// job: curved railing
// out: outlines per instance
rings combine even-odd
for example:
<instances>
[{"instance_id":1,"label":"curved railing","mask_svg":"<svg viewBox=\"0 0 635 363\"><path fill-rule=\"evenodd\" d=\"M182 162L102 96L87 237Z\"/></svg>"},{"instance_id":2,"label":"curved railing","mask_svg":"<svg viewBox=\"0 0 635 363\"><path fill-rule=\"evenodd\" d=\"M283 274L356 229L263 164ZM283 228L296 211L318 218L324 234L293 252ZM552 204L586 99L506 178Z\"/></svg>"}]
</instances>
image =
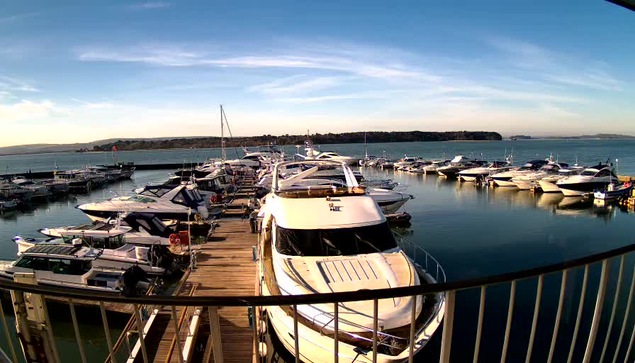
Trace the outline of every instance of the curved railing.
<instances>
[{"instance_id":1,"label":"curved railing","mask_svg":"<svg viewBox=\"0 0 635 363\"><path fill-rule=\"evenodd\" d=\"M478 360L484 313L485 293L486 288L493 285L510 284L510 291L501 361L505 361L510 337L517 283L521 280L537 278L536 297L531 332L528 344L527 357L531 357L538 317L540 310L544 276L556 273L562 273L560 294L549 357L552 358L563 309L563 299L569 271L579 268L584 268L583 290L580 294L580 305L576 314L576 325L572 339L567 345L571 345L570 358L573 353L579 333L582 305L585 299L586 288L589 278L589 266L600 262L602 268L599 280L594 309L586 342L583 362L590 362L594 349L595 341L599 331L610 272L609 267L612 259L619 258L619 269L613 304L610 313L605 342L602 351L602 360L608 352L607 347L613 328L623 277L626 256L635 250L635 243L626 246L595 254L567 261L534 268L491 276L444 283L441 277L439 283L395 288L335 293L300 295L268 296L232 296L224 297L194 296L190 297L172 296L147 296L127 297L105 292L93 292L89 295L82 291L50 286L41 286L18 283L6 280L0 280L0 289L21 292L33 293L45 296L62 298L72 306L72 300L93 301L102 304L106 302L124 304L131 304L136 307L142 305L215 307L232 306L293 306L309 304L321 304L377 300L382 299L443 293L445 297L444 327L441 338L440 362L449 362L457 291L480 288L481 294L474 351L474 355ZM613 352L615 358L620 354L628 320L635 284L634 279L630 289L628 302L622 321L618 341ZM376 326L373 330L374 349L373 356L377 355L377 340L378 332ZM626 359L630 356L635 338L635 327L626 354ZM440 268L439 273L445 275ZM410 356L414 353L411 348Z\"/></svg>"}]
</instances>

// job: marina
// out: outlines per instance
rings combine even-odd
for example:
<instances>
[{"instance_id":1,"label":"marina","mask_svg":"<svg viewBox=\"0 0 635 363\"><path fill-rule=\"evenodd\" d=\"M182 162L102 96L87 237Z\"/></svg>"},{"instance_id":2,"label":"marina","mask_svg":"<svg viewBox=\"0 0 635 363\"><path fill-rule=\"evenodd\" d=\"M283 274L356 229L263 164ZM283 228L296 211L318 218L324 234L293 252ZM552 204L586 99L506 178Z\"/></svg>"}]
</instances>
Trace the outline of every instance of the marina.
<instances>
[{"instance_id":1,"label":"marina","mask_svg":"<svg viewBox=\"0 0 635 363\"><path fill-rule=\"evenodd\" d=\"M351 181L394 187L389 193L410 195L406 203L384 213L407 211L407 223L392 230L410 242L400 245L412 260L429 270L431 261L440 261L448 279L442 286L461 281L483 278L573 260L623 246L620 240L628 240L631 213L618 202L599 205L591 198L567 197L559 193L540 193L518 188L498 187L483 180L452 178L429 173L372 166L362 167L354 166L348 179L336 179L332 171L309 168L311 159L299 163L308 169L291 178L293 188L309 188L319 195L319 189L341 188ZM125 360L130 353L133 361L178 362L181 354L185 361L225 361L232 362L261 361L294 361L294 345L280 341L280 333L265 318L269 309L256 303L239 304L236 297L245 301L261 298L261 281L258 277L259 265L266 253L257 252L261 245L259 219L251 211L259 206L254 197L261 190L256 173L248 172L237 184L222 182L223 188L233 188L219 200L212 194L206 194L207 207L221 209L212 232L205 232L210 228L192 224L192 233L203 233L204 239L193 243L194 260L181 279L173 282L177 287L138 304L146 340L142 345L138 339L134 304L115 301L135 298L116 297L104 298L104 308L114 314L132 315L132 320L122 330L115 361ZM88 221L77 205L143 192L145 185L160 185L167 177L165 170L136 170L132 180L117 182L106 188L80 194L70 203L62 198L3 215L0 221L5 226L17 222L17 228L1 228L9 244L15 233L26 236L42 228L48 233L57 233L61 225L77 226ZM586 306L593 306L593 296L575 298L585 278L591 290L599 270L594 264L585 275L573 269L566 282L568 307L572 309L583 299ZM536 290L535 283L514 283L515 296L514 329L531 331L524 322L531 321L532 310L522 302ZM414 361L423 361L449 352L442 352L445 328L436 333L428 332L429 342L413 350ZM552 274L543 278L543 320L558 304L558 284ZM479 305L479 297L471 292L460 292L452 303L464 306L461 314L477 314L472 308ZM490 334L506 336L505 316L488 309L487 318ZM498 286L488 289L487 305L496 306L509 303L510 291ZM453 336L454 346L473 345L473 332L455 327ZM478 354L487 360L501 354L501 345L483 342ZM523 337L508 341L509 360L515 360L523 354ZM514 167L501 164L473 169L488 175ZM562 323L562 330L569 334L576 320L585 328L588 310L579 319ZM447 309L447 292L442 297L440 323L453 315ZM383 333L369 336L370 344L363 355L372 362L374 336L383 337ZM627 293L605 298L624 308ZM101 354L88 346L83 354L104 360L102 339ZM452 349L453 360L471 357L471 352ZM82 301L75 296L73 306L99 306L99 302ZM52 309L59 309L56 304L65 305L65 298L51 297ZM447 215L461 218L461 228L456 230ZM180 299L179 303L192 299L188 307L160 299ZM609 285L617 284L615 263ZM541 233L536 231L535 224L550 226ZM495 232L483 227L493 222L497 227ZM630 258L623 261L625 270L633 262ZM346 329L346 320L341 320L338 329ZM566 355L563 348L549 354ZM437 282L439 268L431 272ZM13 259L10 247L5 258ZM454 242L450 245L441 242L449 238ZM315 361L305 354L302 361ZM9 321L12 317L10 308L6 313ZM402 359L409 360L407 348ZM388 343L380 343L379 352ZM580 354L581 345L573 354ZM543 345L538 338L536 347ZM367 196L374 199L372 190ZM301 344L307 350L307 341Z\"/></svg>"}]
</instances>

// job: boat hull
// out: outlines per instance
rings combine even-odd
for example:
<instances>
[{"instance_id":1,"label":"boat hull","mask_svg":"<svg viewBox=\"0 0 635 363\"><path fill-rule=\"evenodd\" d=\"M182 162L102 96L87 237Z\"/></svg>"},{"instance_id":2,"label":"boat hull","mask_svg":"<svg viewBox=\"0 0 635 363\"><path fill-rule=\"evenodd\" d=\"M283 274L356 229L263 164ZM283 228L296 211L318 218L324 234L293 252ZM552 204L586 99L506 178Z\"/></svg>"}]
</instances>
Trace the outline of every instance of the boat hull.
<instances>
[{"instance_id":1,"label":"boat hull","mask_svg":"<svg viewBox=\"0 0 635 363\"><path fill-rule=\"evenodd\" d=\"M565 196L582 196L587 195L592 193L596 190L606 188L609 182L589 182L585 183L565 184L556 184Z\"/></svg>"},{"instance_id":2,"label":"boat hull","mask_svg":"<svg viewBox=\"0 0 635 363\"><path fill-rule=\"evenodd\" d=\"M545 193L560 193L561 191L554 181L539 180L539 184L544 194Z\"/></svg>"}]
</instances>

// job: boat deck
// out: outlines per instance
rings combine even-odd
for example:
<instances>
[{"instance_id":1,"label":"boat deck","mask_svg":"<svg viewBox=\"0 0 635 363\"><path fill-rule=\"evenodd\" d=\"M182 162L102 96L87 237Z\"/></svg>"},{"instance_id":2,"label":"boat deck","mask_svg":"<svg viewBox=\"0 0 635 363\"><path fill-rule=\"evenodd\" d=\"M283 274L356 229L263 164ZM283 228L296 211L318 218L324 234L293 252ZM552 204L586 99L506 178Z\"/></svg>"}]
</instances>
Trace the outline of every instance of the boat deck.
<instances>
[{"instance_id":1,"label":"boat deck","mask_svg":"<svg viewBox=\"0 0 635 363\"><path fill-rule=\"evenodd\" d=\"M254 295L257 269L256 264L253 260L252 246L257 244L257 235L250 233L249 220L231 219L221 219L218 228L209 242L200 246L201 252L197 260L196 269L192 270L187 280L188 287L183 293L195 296L221 296ZM224 362L249 362L253 360L253 331L250 326L248 309L244 307L224 307L218 311L220 326ZM148 357L155 362L178 362L178 352L173 343L175 333L170 311L160 311L156 321L158 334L147 334ZM200 315L201 319L195 345L206 347L204 351L194 351L191 362L213 362L213 345L209 330L209 312L204 306ZM181 346L184 345L191 316L197 309L188 308L185 317L181 319L182 311L177 311L177 319L183 321L180 330Z\"/></svg>"}]
</instances>

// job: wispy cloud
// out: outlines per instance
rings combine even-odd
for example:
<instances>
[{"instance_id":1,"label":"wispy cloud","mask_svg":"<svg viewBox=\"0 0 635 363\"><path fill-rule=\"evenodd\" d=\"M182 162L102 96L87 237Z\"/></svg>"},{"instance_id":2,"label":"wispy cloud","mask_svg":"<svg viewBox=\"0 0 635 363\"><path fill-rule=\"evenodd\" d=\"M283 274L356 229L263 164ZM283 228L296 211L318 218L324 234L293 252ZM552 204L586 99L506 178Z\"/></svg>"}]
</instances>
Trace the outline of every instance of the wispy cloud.
<instances>
[{"instance_id":1,"label":"wispy cloud","mask_svg":"<svg viewBox=\"0 0 635 363\"><path fill-rule=\"evenodd\" d=\"M316 54L310 54L290 55L283 51L278 55L252 55L225 57L206 52L195 51L173 46L146 46L124 49L94 48L79 50L78 58L83 61L99 61L144 63L157 66L178 67L207 66L230 68L268 68L311 69L340 72L375 78L405 78L432 81L438 81L442 78L414 66L404 66L392 61L382 61L343 56L339 54L328 55Z\"/></svg>"},{"instance_id":2,"label":"wispy cloud","mask_svg":"<svg viewBox=\"0 0 635 363\"><path fill-rule=\"evenodd\" d=\"M167 8L171 6L172 5L171 3L163 2L146 2L144 3L136 4L129 6L129 9L138 10L145 10L156 9Z\"/></svg>"},{"instance_id":3,"label":"wispy cloud","mask_svg":"<svg viewBox=\"0 0 635 363\"><path fill-rule=\"evenodd\" d=\"M85 107L87 108L94 109L99 109L114 108L115 106L113 103L109 102L89 102L85 101L75 98L71 98L72 101L79 103Z\"/></svg>"},{"instance_id":4,"label":"wispy cloud","mask_svg":"<svg viewBox=\"0 0 635 363\"><path fill-rule=\"evenodd\" d=\"M604 91L622 91L622 83L617 80L605 69L609 67L605 62L585 59L576 59L571 56L522 40L499 36L486 38L486 43L502 52L508 59L513 66L535 73L535 77L550 82L554 82L561 85L581 87Z\"/></svg>"},{"instance_id":5,"label":"wispy cloud","mask_svg":"<svg viewBox=\"0 0 635 363\"><path fill-rule=\"evenodd\" d=\"M31 13L17 14L8 16L0 17L0 24L14 22L39 15L39 13L37 12L33 12Z\"/></svg>"},{"instance_id":6,"label":"wispy cloud","mask_svg":"<svg viewBox=\"0 0 635 363\"><path fill-rule=\"evenodd\" d=\"M25 82L6 76L0 75L0 90L8 91L31 92L40 92L40 90L31 85L30 85Z\"/></svg>"},{"instance_id":7,"label":"wispy cloud","mask_svg":"<svg viewBox=\"0 0 635 363\"><path fill-rule=\"evenodd\" d=\"M12 104L0 104L0 123L7 123L24 120L42 119L51 116L56 109L55 103L49 100L39 101L22 100Z\"/></svg>"},{"instance_id":8,"label":"wispy cloud","mask_svg":"<svg viewBox=\"0 0 635 363\"><path fill-rule=\"evenodd\" d=\"M339 85L344 81L344 77L318 77L307 79L302 76L293 76L291 77L287 77L262 84L252 86L248 87L248 91L254 92L258 92L269 95L279 95L288 94L307 93L333 87Z\"/></svg>"}]
</instances>

